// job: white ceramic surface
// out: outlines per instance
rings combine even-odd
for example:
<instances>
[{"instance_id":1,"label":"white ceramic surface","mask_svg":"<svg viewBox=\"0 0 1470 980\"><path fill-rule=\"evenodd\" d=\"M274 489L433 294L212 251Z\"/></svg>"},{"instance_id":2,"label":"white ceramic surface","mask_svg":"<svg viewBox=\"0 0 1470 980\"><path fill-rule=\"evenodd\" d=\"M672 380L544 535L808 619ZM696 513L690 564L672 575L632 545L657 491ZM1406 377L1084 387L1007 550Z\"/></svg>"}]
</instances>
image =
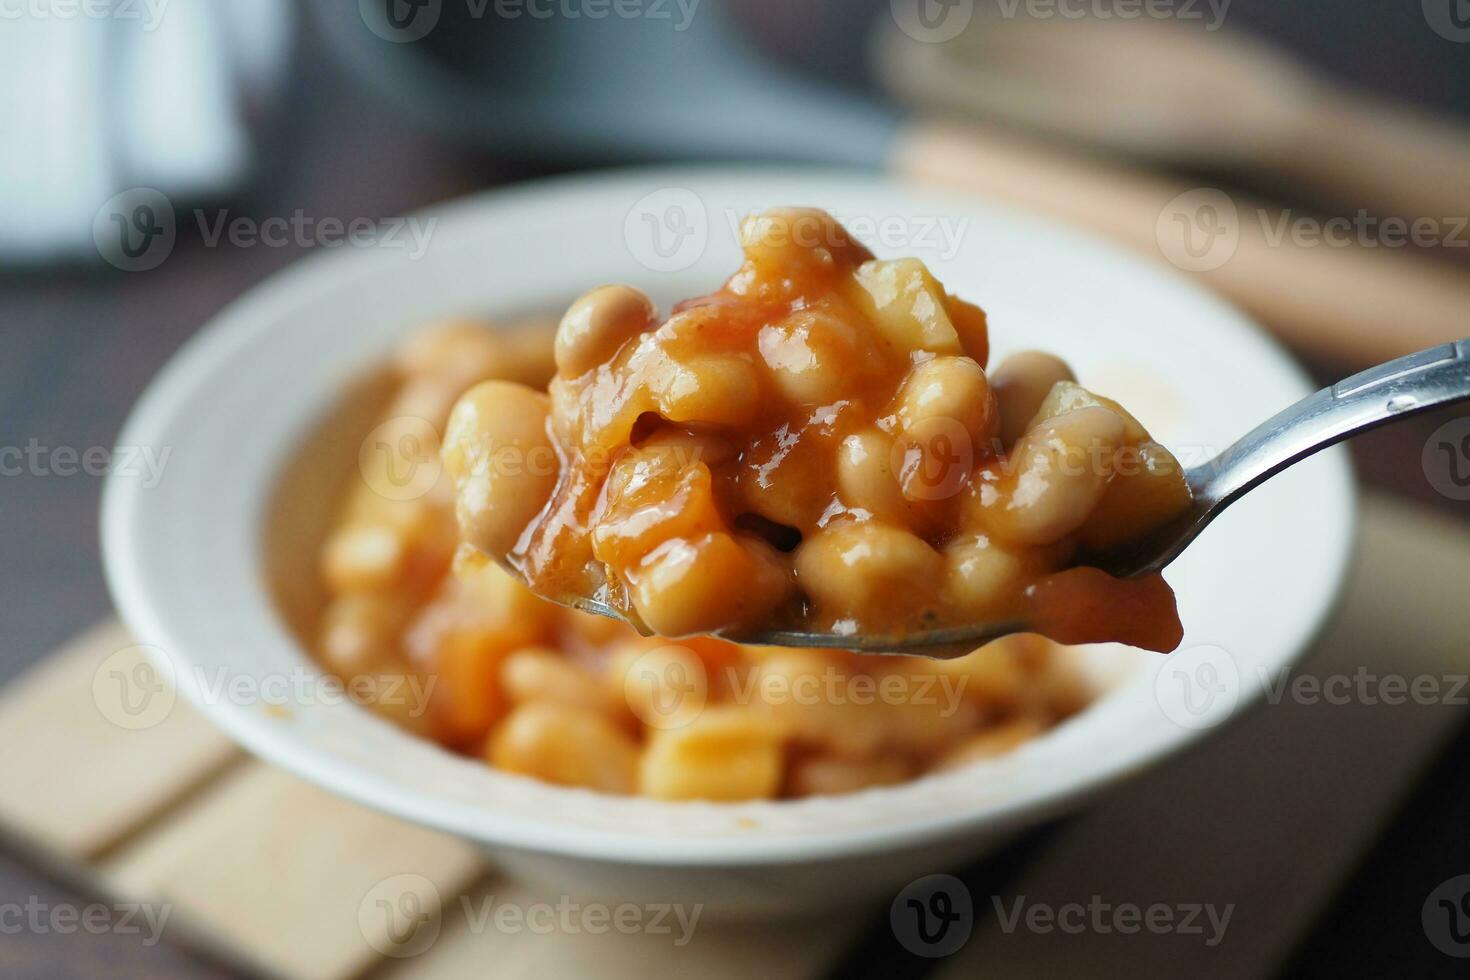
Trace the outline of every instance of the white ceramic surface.
<instances>
[{"instance_id":1,"label":"white ceramic surface","mask_svg":"<svg viewBox=\"0 0 1470 980\"><path fill-rule=\"evenodd\" d=\"M1331 607L1351 549L1355 502L1345 455L1330 451L1270 483L1223 516L1171 571L1187 633L1183 651L1171 658L1114 649L1097 656L1135 668L1091 710L1001 760L899 786L844 797L722 805L602 797L507 775L412 738L350 705L306 705L286 716L208 695L198 678L287 676L310 662L275 613L262 579L260 531L272 485L296 442L353 376L372 365L409 331L444 314L552 310L591 284L626 280L664 302L709 291L737 265L733 216L776 203L820 205L872 232L879 255L918 254L951 290L988 308L995 353L1033 346L1063 353L1085 382L1118 396L1187 461L1227 443L1310 388L1276 345L1236 312L1176 275L1053 223L962 197L922 192L875 178L825 172L684 169L634 171L546 182L454 202L423 215L437 221L422 257L390 247L317 255L269 281L220 314L154 381L127 424L119 443L170 448L164 479L155 486L112 478L103 504L104 561L117 604L140 641L158 647L182 691L252 752L350 798L485 844L512 867L551 879L573 892L689 899L748 910L807 907L872 894L992 845L1018 829L1060 812L1183 747L1262 691L1264 679L1299 656ZM1189 652L1203 644L1224 649L1227 659ZM650 247L655 224L665 232L663 253Z\"/></svg>"}]
</instances>

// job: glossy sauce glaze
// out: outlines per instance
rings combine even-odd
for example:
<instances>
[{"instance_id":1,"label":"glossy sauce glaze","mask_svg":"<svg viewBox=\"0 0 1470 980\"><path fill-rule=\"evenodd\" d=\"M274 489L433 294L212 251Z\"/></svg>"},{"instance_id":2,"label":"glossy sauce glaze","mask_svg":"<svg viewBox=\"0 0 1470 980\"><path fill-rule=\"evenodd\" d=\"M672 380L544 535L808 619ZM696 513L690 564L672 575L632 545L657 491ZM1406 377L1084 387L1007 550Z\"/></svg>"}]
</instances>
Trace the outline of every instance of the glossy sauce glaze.
<instances>
[{"instance_id":1,"label":"glossy sauce glaze","mask_svg":"<svg viewBox=\"0 0 1470 980\"><path fill-rule=\"evenodd\" d=\"M545 395L504 381L479 385L459 400L446 431L444 460L455 485L463 539L516 570L536 592L562 602L590 596L618 608L643 630L670 636L796 628L888 637L951 625L1018 619L1067 643L1115 640L1155 650L1173 650L1182 636L1172 593L1160 577L1122 581L1074 564L1078 557L1119 547L1178 516L1191 502L1180 466L1123 407L1078 385L1064 362L1036 351L1018 354L990 372L986 314L947 292L917 259L879 261L823 211L791 209L752 216L741 225L745 263L716 293L681 303L661 322L647 298L626 286L601 287L574 303L557 331L557 374Z\"/></svg>"},{"instance_id":2,"label":"glossy sauce glaze","mask_svg":"<svg viewBox=\"0 0 1470 980\"><path fill-rule=\"evenodd\" d=\"M966 657L944 662L915 657L870 658L836 651L746 647L706 636L675 643L638 636L624 623L575 611L540 598L480 551L458 543L454 496L444 472L430 465L452 406L469 387L489 379L512 383L518 404L536 405L554 371L550 325L521 333L464 321L425 329L410 339L353 412L344 411L301 449L315 464L327 444L361 446L362 453L337 454L328 466L303 474L310 484L282 487L290 501L314 498L333 516L317 551L320 595L295 573L285 583L321 662L358 701L405 729L504 772L611 794L638 794L664 800L744 800L846 793L964 766L1011 752L1086 706L1097 693L1086 651L1067 651L1035 635L1015 635ZM312 520L288 521L293 546Z\"/></svg>"}]
</instances>

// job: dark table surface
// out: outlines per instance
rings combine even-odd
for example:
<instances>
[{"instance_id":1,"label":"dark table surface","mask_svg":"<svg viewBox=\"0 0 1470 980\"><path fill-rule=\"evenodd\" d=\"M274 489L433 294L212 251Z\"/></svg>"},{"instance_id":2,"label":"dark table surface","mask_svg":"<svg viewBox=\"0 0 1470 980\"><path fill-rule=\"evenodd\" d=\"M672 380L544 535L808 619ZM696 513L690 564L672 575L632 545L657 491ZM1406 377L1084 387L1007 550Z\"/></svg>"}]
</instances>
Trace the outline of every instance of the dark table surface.
<instances>
[{"instance_id":1,"label":"dark table surface","mask_svg":"<svg viewBox=\"0 0 1470 980\"><path fill-rule=\"evenodd\" d=\"M174 255L160 269L135 275L84 268L0 273L0 446L111 447L127 410L169 355L215 312L258 281L301 257L302 248L209 248L185 229ZM404 123L354 85L308 40L292 83L292 107L271 139L293 153L271 161L254 194L231 207L239 214L265 216L302 208L317 217L378 218L543 172L470 153ZM0 616L7 642L0 650L0 684L77 632L110 613L99 565L97 511L100 481L92 476L28 475L0 478ZM1413 894L1412 860L1431 862L1438 881L1453 870L1470 871L1470 858L1461 830L1470 808L1462 766L1449 754L1344 891L1344 898L1302 953L1296 972L1315 972L1314 963L1365 966L1389 961L1365 924L1391 920L1381 909L1393 894ZM0 973L9 978L230 976L231 971L170 943L146 949L135 936L0 936ZM1470 511L1435 494L1422 475L1419 456L1429 432L1455 413L1441 413L1360 439L1352 449L1364 481L1466 519ZM86 899L29 867L24 855L0 851L0 901L82 902ZM1342 375L1342 365L1308 365L1324 383ZM1454 747L1462 760L1469 738Z\"/></svg>"}]
</instances>

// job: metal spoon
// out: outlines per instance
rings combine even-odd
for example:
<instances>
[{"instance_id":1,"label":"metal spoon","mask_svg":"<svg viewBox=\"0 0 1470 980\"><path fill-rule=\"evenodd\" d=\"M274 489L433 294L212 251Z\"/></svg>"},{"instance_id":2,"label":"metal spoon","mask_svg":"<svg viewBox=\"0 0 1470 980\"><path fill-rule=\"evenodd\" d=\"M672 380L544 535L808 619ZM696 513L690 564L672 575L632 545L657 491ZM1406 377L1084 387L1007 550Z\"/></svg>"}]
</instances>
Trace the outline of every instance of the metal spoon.
<instances>
[{"instance_id":1,"label":"metal spoon","mask_svg":"<svg viewBox=\"0 0 1470 980\"><path fill-rule=\"evenodd\" d=\"M1193 507L1175 521L1128 548L1087 562L1123 578L1158 572L1170 564L1228 506L1276 474L1326 448L1371 429L1445 405L1470 400L1470 343L1470 338L1435 347L1376 366L1311 395L1263 423L1215 458L1185 471L1194 500ZM841 649L874 654L914 654L943 658L958 657L1005 635L1028 630L1024 621L973 624L894 636L852 635L804 631L773 630L732 634L728 638L755 645ZM572 603L578 609L614 618L623 618L617 610L595 599L580 599Z\"/></svg>"}]
</instances>

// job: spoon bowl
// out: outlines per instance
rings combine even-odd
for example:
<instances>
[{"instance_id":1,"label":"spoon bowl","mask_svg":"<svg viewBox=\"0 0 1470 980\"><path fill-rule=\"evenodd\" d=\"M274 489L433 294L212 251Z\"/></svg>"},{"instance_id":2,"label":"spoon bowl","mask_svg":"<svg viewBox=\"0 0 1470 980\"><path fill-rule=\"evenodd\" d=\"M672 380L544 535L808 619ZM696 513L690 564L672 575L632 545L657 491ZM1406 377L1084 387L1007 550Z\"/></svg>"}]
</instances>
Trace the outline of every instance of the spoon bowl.
<instances>
[{"instance_id":1,"label":"spoon bowl","mask_svg":"<svg viewBox=\"0 0 1470 980\"><path fill-rule=\"evenodd\" d=\"M1378 365L1310 395L1264 422L1214 459L1185 471L1194 504L1179 517L1129 547L1082 562L1123 579L1160 572L1178 558L1211 522L1242 496L1290 466L1358 434L1433 409L1470 400L1470 341L1469 337ZM865 654L919 655L949 660L1010 634L1029 630L1031 623L1013 620L975 624L895 635L859 635L816 631L768 630L727 634L729 639L756 645L842 649ZM611 606L592 598L579 598L571 603L577 609L617 619L625 618Z\"/></svg>"}]
</instances>

